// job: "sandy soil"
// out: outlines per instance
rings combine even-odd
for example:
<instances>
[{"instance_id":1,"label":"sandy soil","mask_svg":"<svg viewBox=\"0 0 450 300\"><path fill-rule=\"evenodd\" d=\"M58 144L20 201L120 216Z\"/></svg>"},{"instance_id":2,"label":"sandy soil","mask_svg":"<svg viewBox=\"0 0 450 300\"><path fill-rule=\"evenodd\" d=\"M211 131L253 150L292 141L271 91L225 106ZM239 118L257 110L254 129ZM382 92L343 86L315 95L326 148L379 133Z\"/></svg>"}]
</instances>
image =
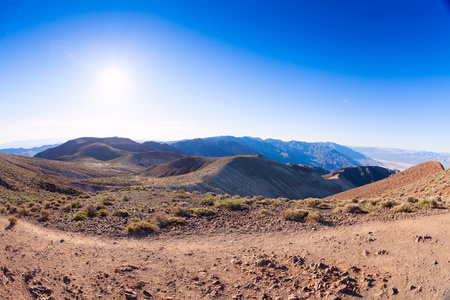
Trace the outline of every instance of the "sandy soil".
<instances>
[{"instance_id":1,"label":"sandy soil","mask_svg":"<svg viewBox=\"0 0 450 300\"><path fill-rule=\"evenodd\" d=\"M292 232L242 233L230 231L226 233L198 235L188 233L177 236L153 236L144 239L128 238L109 238L71 233L49 229L21 220L14 227L10 227L6 217L0 215L0 299L261 299L354 299L363 297L369 299L450 299L450 213L446 210L439 213L389 221L369 221L350 226L307 228Z\"/></svg>"}]
</instances>

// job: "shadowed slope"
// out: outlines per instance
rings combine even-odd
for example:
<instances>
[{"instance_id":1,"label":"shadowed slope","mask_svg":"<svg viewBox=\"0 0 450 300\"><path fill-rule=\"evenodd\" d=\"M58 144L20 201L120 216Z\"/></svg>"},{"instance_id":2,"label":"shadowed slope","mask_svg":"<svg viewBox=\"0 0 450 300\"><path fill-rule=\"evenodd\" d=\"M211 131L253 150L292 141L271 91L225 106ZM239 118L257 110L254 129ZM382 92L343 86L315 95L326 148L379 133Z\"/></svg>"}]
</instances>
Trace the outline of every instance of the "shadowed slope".
<instances>
[{"instance_id":1,"label":"shadowed slope","mask_svg":"<svg viewBox=\"0 0 450 300\"><path fill-rule=\"evenodd\" d=\"M109 161L112 163L130 164L135 165L141 167L148 167L152 165L156 165L163 164L173 161L180 158L184 157L184 155L172 152L158 151L149 151L151 152L129 154L125 156Z\"/></svg>"},{"instance_id":2,"label":"shadowed slope","mask_svg":"<svg viewBox=\"0 0 450 300\"><path fill-rule=\"evenodd\" d=\"M372 183L386 178L393 174L396 174L396 171L390 170L382 167L374 166L366 166L364 167L354 167L344 168L337 171L332 172L323 176L325 179L332 180L341 186L345 190L351 189Z\"/></svg>"},{"instance_id":3,"label":"shadowed slope","mask_svg":"<svg viewBox=\"0 0 450 300\"><path fill-rule=\"evenodd\" d=\"M80 194L80 191L69 186L63 179L63 177L55 176L42 173L40 167L23 164L15 164L14 161L15 156L4 154L0 154L0 186L13 191L28 191L32 190L36 191L41 190L45 190L51 192L55 192L75 195ZM9 157L13 159L11 162Z\"/></svg>"},{"instance_id":4,"label":"shadowed slope","mask_svg":"<svg viewBox=\"0 0 450 300\"><path fill-rule=\"evenodd\" d=\"M436 161L429 161L410 168L400 173L395 174L385 179L357 188L346 191L332 196L331 198L340 200L345 199L358 199L375 197L381 195L381 194L390 192L425 179L437 173L444 171L443 165Z\"/></svg>"},{"instance_id":5,"label":"shadowed slope","mask_svg":"<svg viewBox=\"0 0 450 300\"><path fill-rule=\"evenodd\" d=\"M324 197L342 191L339 186L324 179L316 173L305 172L277 162L258 156L244 155L240 156L217 158L193 157L185 157L169 163L150 167L140 174L144 176L153 177L148 179L149 184L156 187L183 188L189 190L198 190L202 192L212 191L245 196L261 195L265 197L284 197L289 198Z\"/></svg>"}]
</instances>

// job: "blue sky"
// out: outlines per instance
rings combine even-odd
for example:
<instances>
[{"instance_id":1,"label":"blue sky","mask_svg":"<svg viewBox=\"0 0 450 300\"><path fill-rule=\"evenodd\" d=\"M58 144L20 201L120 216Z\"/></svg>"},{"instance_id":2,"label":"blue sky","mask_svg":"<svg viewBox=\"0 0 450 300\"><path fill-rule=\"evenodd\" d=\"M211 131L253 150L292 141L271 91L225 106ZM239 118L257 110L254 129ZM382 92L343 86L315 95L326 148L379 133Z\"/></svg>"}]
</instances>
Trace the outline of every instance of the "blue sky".
<instances>
[{"instance_id":1,"label":"blue sky","mask_svg":"<svg viewBox=\"0 0 450 300\"><path fill-rule=\"evenodd\" d=\"M251 136L307 141L330 141L346 145L391 147L442 152L450 152L447 123L450 107L450 5L445 1L384 1L334 0L294 1L74 1L0 0L0 144L21 140L66 139L84 136L121 136L139 140L172 140L220 135Z\"/></svg>"}]
</instances>

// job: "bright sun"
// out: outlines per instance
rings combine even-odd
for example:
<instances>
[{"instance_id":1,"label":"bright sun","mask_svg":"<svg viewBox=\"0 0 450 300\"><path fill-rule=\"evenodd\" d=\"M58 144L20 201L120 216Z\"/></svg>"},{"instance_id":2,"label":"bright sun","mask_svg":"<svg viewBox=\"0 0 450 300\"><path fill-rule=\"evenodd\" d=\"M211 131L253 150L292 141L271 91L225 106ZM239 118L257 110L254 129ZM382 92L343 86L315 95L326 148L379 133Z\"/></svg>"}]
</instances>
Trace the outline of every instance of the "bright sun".
<instances>
[{"instance_id":1,"label":"bright sun","mask_svg":"<svg viewBox=\"0 0 450 300\"><path fill-rule=\"evenodd\" d=\"M130 88L130 78L128 74L123 70L117 67L113 66L108 68L104 69L98 73L97 80L97 85L102 95L110 98L123 96Z\"/></svg>"}]
</instances>

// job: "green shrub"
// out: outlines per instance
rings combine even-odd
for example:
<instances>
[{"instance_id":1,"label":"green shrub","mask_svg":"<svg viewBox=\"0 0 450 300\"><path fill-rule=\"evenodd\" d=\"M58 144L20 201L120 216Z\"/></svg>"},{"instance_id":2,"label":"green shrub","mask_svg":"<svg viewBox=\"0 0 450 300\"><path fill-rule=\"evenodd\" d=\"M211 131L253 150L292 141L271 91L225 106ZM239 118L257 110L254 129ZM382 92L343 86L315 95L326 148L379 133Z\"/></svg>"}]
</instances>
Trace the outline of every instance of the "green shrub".
<instances>
[{"instance_id":1,"label":"green shrub","mask_svg":"<svg viewBox=\"0 0 450 300\"><path fill-rule=\"evenodd\" d=\"M214 197L209 197L207 198L206 198L200 201L199 204L202 205L209 206L213 206L215 204L216 200L216 198Z\"/></svg>"},{"instance_id":2,"label":"green shrub","mask_svg":"<svg viewBox=\"0 0 450 300\"><path fill-rule=\"evenodd\" d=\"M75 214L74 219L76 221L81 221L86 219L87 217L87 213L84 211L79 211Z\"/></svg>"},{"instance_id":3,"label":"green shrub","mask_svg":"<svg viewBox=\"0 0 450 300\"><path fill-rule=\"evenodd\" d=\"M126 230L129 232L138 232L142 231L149 232L155 232L159 230L158 226L157 226L146 221L142 221L138 222L134 222L130 224L126 227Z\"/></svg>"},{"instance_id":4,"label":"green shrub","mask_svg":"<svg viewBox=\"0 0 450 300\"><path fill-rule=\"evenodd\" d=\"M119 217L126 218L130 216L130 214L127 210L121 209L118 210L113 213L113 215Z\"/></svg>"},{"instance_id":5,"label":"green shrub","mask_svg":"<svg viewBox=\"0 0 450 300\"><path fill-rule=\"evenodd\" d=\"M169 217L168 220L169 223L170 221L170 224L177 225L183 225L187 222L186 218L182 217Z\"/></svg>"},{"instance_id":6,"label":"green shrub","mask_svg":"<svg viewBox=\"0 0 450 300\"><path fill-rule=\"evenodd\" d=\"M214 212L212 209L206 208L193 208L192 211L193 214L197 216L209 216L215 213Z\"/></svg>"},{"instance_id":7,"label":"green shrub","mask_svg":"<svg viewBox=\"0 0 450 300\"><path fill-rule=\"evenodd\" d=\"M309 213L308 211L299 209L287 209L283 211L282 215L285 220L294 221L301 221L305 219L305 218Z\"/></svg>"},{"instance_id":8,"label":"green shrub","mask_svg":"<svg viewBox=\"0 0 450 300\"><path fill-rule=\"evenodd\" d=\"M122 200L123 201L129 201L130 199L131 198L127 195L123 195Z\"/></svg>"},{"instance_id":9,"label":"green shrub","mask_svg":"<svg viewBox=\"0 0 450 300\"><path fill-rule=\"evenodd\" d=\"M78 221L77 223L76 221L76 225L77 227L82 226L82 221Z\"/></svg>"},{"instance_id":10,"label":"green shrub","mask_svg":"<svg viewBox=\"0 0 450 300\"><path fill-rule=\"evenodd\" d=\"M438 204L436 200L432 199L424 199L418 202L418 203L420 207L437 208L438 208Z\"/></svg>"},{"instance_id":11,"label":"green shrub","mask_svg":"<svg viewBox=\"0 0 450 300\"><path fill-rule=\"evenodd\" d=\"M98 210L105 209L106 206L101 202L97 202L95 205L96 209Z\"/></svg>"},{"instance_id":12,"label":"green shrub","mask_svg":"<svg viewBox=\"0 0 450 300\"><path fill-rule=\"evenodd\" d=\"M248 209L248 207L242 200L238 199L239 200L225 200L219 201L214 204L215 206L216 207L220 209L225 209L233 211L237 211L246 210Z\"/></svg>"},{"instance_id":13,"label":"green shrub","mask_svg":"<svg viewBox=\"0 0 450 300\"><path fill-rule=\"evenodd\" d=\"M72 201L70 205L71 205L71 208L78 208L82 206L82 205L80 200L74 200L76 201Z\"/></svg>"},{"instance_id":14,"label":"green shrub","mask_svg":"<svg viewBox=\"0 0 450 300\"><path fill-rule=\"evenodd\" d=\"M100 209L99 212L98 212L101 217L105 217L109 215L108 211L105 209Z\"/></svg>"},{"instance_id":15,"label":"green shrub","mask_svg":"<svg viewBox=\"0 0 450 300\"><path fill-rule=\"evenodd\" d=\"M408 202L413 203L418 203L419 201L417 198L413 197L409 197L407 200Z\"/></svg>"}]
</instances>

